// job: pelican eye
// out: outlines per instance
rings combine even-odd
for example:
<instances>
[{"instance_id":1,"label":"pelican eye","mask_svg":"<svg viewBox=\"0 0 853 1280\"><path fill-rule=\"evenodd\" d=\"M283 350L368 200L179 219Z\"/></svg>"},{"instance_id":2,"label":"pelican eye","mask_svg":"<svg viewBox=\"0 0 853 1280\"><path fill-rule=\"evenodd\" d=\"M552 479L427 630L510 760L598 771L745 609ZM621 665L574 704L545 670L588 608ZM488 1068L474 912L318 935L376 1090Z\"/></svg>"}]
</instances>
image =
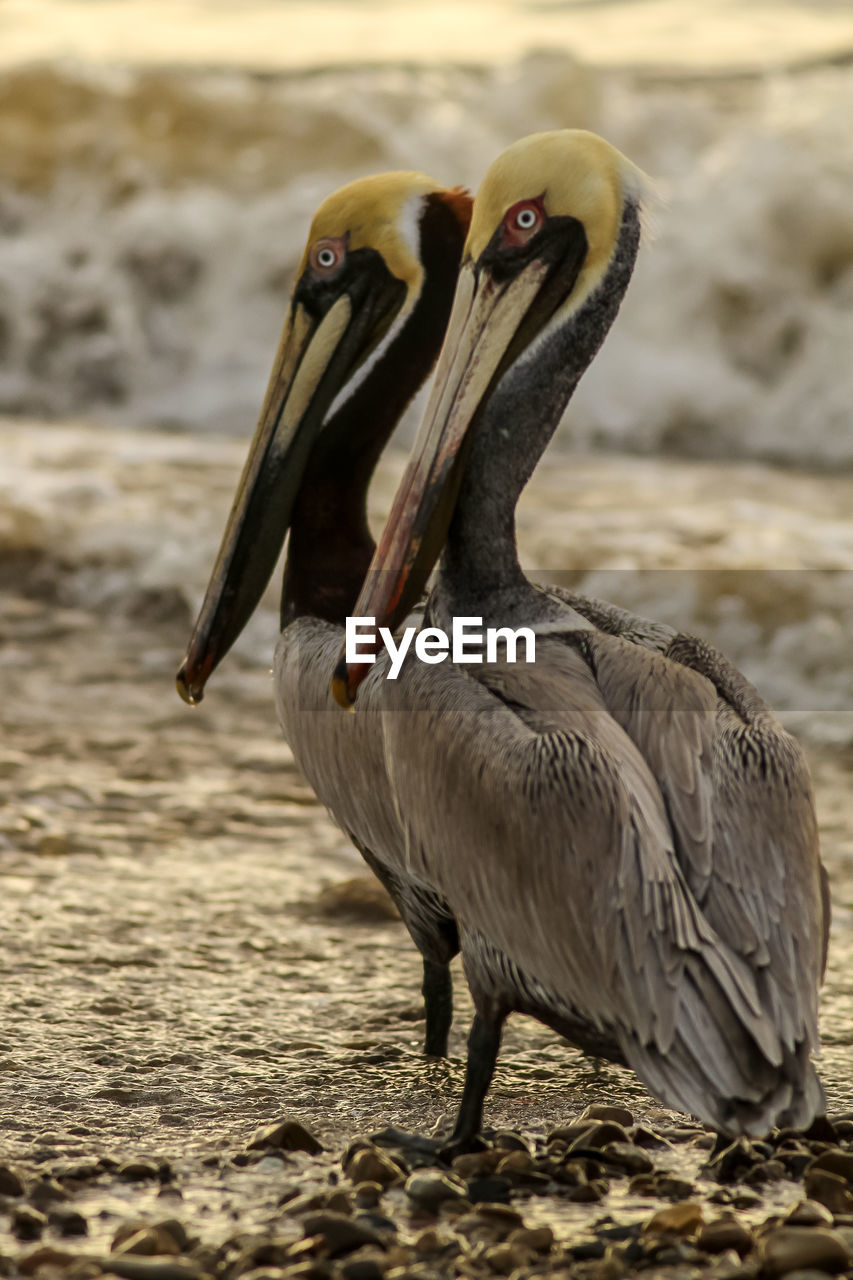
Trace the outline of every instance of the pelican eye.
<instances>
[{"instance_id":1,"label":"pelican eye","mask_svg":"<svg viewBox=\"0 0 853 1280\"><path fill-rule=\"evenodd\" d=\"M328 278L336 274L343 264L346 256L345 244L342 238L327 237L317 241L312 247L309 254L309 263L316 275Z\"/></svg>"},{"instance_id":2,"label":"pelican eye","mask_svg":"<svg viewBox=\"0 0 853 1280\"><path fill-rule=\"evenodd\" d=\"M546 222L546 218L541 198L534 200L525 200L511 207L504 216L502 240L504 247L518 247L527 244Z\"/></svg>"}]
</instances>

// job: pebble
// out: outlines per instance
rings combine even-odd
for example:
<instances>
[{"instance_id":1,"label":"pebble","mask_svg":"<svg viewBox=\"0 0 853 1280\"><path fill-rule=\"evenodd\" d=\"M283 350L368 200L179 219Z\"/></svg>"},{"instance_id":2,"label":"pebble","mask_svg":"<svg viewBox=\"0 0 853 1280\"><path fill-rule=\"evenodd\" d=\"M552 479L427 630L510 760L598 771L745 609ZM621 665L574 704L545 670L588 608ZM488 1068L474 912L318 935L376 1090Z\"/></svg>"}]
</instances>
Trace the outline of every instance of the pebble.
<instances>
[{"instance_id":1,"label":"pebble","mask_svg":"<svg viewBox=\"0 0 853 1280\"><path fill-rule=\"evenodd\" d=\"M536 1254L548 1254L554 1246L554 1233L551 1227L547 1226L533 1228L521 1227L514 1229L508 1238L509 1244L516 1244Z\"/></svg>"},{"instance_id":2,"label":"pebble","mask_svg":"<svg viewBox=\"0 0 853 1280\"><path fill-rule=\"evenodd\" d=\"M376 1207L380 1202L384 1189L380 1183L373 1181L364 1181L356 1184L353 1193L355 1204L361 1208L371 1209Z\"/></svg>"},{"instance_id":3,"label":"pebble","mask_svg":"<svg viewBox=\"0 0 853 1280\"><path fill-rule=\"evenodd\" d=\"M437 1171L428 1171L420 1170L411 1174L405 1184L406 1195L416 1206L431 1213L436 1213L442 1204L449 1200L457 1200L467 1197L467 1187L459 1178Z\"/></svg>"},{"instance_id":4,"label":"pebble","mask_svg":"<svg viewBox=\"0 0 853 1280\"><path fill-rule=\"evenodd\" d=\"M156 1227L144 1227L114 1246L116 1252L146 1256L167 1255L178 1256L181 1252L181 1248L170 1233Z\"/></svg>"},{"instance_id":5,"label":"pebble","mask_svg":"<svg viewBox=\"0 0 853 1280\"><path fill-rule=\"evenodd\" d=\"M25 1185L20 1174L11 1166L0 1163L0 1195L12 1197L18 1197L25 1194Z\"/></svg>"},{"instance_id":6,"label":"pebble","mask_svg":"<svg viewBox=\"0 0 853 1280\"><path fill-rule=\"evenodd\" d=\"M372 1182L377 1183L384 1187L388 1187L402 1181L405 1176L404 1170L390 1157L372 1146L365 1146L355 1151L349 1158L345 1155L342 1163L345 1174L353 1183Z\"/></svg>"},{"instance_id":7,"label":"pebble","mask_svg":"<svg viewBox=\"0 0 853 1280\"><path fill-rule=\"evenodd\" d=\"M654 1214L645 1224L644 1231L649 1234L669 1234L681 1236L693 1235L704 1225L704 1214L701 1206L694 1201L665 1208Z\"/></svg>"},{"instance_id":8,"label":"pebble","mask_svg":"<svg viewBox=\"0 0 853 1280\"><path fill-rule=\"evenodd\" d=\"M761 1242L762 1269L765 1275L771 1278L786 1275L799 1270L816 1270L827 1273L835 1274L846 1269L849 1263L849 1254L843 1238L833 1231L821 1227L811 1228L783 1226L772 1231Z\"/></svg>"},{"instance_id":9,"label":"pebble","mask_svg":"<svg viewBox=\"0 0 853 1280\"><path fill-rule=\"evenodd\" d=\"M123 1280L205 1280L204 1274L199 1266L192 1260L173 1257L165 1258L112 1254L108 1257L92 1259L100 1264L104 1272L110 1276L116 1276Z\"/></svg>"},{"instance_id":10,"label":"pebble","mask_svg":"<svg viewBox=\"0 0 853 1280\"><path fill-rule=\"evenodd\" d=\"M258 1129L247 1144L247 1150L271 1148L287 1151L301 1151L313 1155L320 1154L324 1149L316 1137L294 1118L285 1116Z\"/></svg>"},{"instance_id":11,"label":"pebble","mask_svg":"<svg viewBox=\"0 0 853 1280\"><path fill-rule=\"evenodd\" d=\"M78 1211L70 1207L60 1206L51 1210L48 1215L48 1223L63 1237L87 1235L88 1230L87 1219Z\"/></svg>"},{"instance_id":12,"label":"pebble","mask_svg":"<svg viewBox=\"0 0 853 1280\"><path fill-rule=\"evenodd\" d=\"M818 1156L810 1166L810 1170L826 1170L844 1179L848 1184L853 1182L853 1153L849 1153L837 1148L831 1148Z\"/></svg>"},{"instance_id":13,"label":"pebble","mask_svg":"<svg viewBox=\"0 0 853 1280\"><path fill-rule=\"evenodd\" d=\"M509 1206L495 1205L487 1206L483 1205L473 1212L466 1213L455 1220L453 1228L456 1233L465 1237L471 1242L496 1243L506 1239L515 1230L523 1226L523 1217Z\"/></svg>"},{"instance_id":14,"label":"pebble","mask_svg":"<svg viewBox=\"0 0 853 1280\"><path fill-rule=\"evenodd\" d=\"M631 1143L627 1142L611 1142L602 1148L602 1155L608 1165L615 1166L633 1174L647 1173L653 1170L653 1162L641 1148Z\"/></svg>"},{"instance_id":15,"label":"pebble","mask_svg":"<svg viewBox=\"0 0 853 1280\"><path fill-rule=\"evenodd\" d=\"M573 1203L598 1203L607 1193L610 1186L603 1180L595 1179L590 1182L567 1188L563 1193L565 1199Z\"/></svg>"},{"instance_id":16,"label":"pebble","mask_svg":"<svg viewBox=\"0 0 853 1280\"><path fill-rule=\"evenodd\" d=\"M600 1149L611 1143L621 1143L628 1144L628 1137L626 1129L621 1125L612 1121L600 1121L587 1125L574 1140L569 1143L570 1150L579 1147L586 1147L596 1149Z\"/></svg>"},{"instance_id":17,"label":"pebble","mask_svg":"<svg viewBox=\"0 0 853 1280\"><path fill-rule=\"evenodd\" d=\"M504 1157L504 1150L496 1148L490 1148L482 1152L472 1153L456 1156L451 1163L452 1169L460 1176L466 1179L487 1175L493 1172Z\"/></svg>"},{"instance_id":18,"label":"pebble","mask_svg":"<svg viewBox=\"0 0 853 1280\"><path fill-rule=\"evenodd\" d=\"M161 1175L161 1166L150 1160L133 1160L121 1164L117 1171L117 1177L129 1181L158 1180Z\"/></svg>"},{"instance_id":19,"label":"pebble","mask_svg":"<svg viewBox=\"0 0 853 1280\"><path fill-rule=\"evenodd\" d=\"M526 1140L519 1134L513 1131L507 1130L500 1130L495 1133L493 1140L494 1148L504 1151L515 1151L524 1152L530 1155L530 1147Z\"/></svg>"},{"instance_id":20,"label":"pebble","mask_svg":"<svg viewBox=\"0 0 853 1280\"><path fill-rule=\"evenodd\" d=\"M833 1216L825 1206L816 1201L805 1199L794 1205L789 1211L785 1219L788 1224L806 1227L827 1225L832 1227L833 1221Z\"/></svg>"},{"instance_id":21,"label":"pebble","mask_svg":"<svg viewBox=\"0 0 853 1280\"><path fill-rule=\"evenodd\" d=\"M579 1117L579 1121L601 1121L614 1123L627 1129L633 1125L634 1117L631 1111L623 1107L606 1104L590 1104Z\"/></svg>"},{"instance_id":22,"label":"pebble","mask_svg":"<svg viewBox=\"0 0 853 1280\"><path fill-rule=\"evenodd\" d=\"M11 1216L11 1231L18 1239L31 1240L39 1238L48 1224L47 1217L37 1209L27 1205L22 1205L13 1209Z\"/></svg>"},{"instance_id":23,"label":"pebble","mask_svg":"<svg viewBox=\"0 0 853 1280\"><path fill-rule=\"evenodd\" d=\"M17 1266L20 1274L25 1276L36 1275L42 1268L59 1269L65 1269L75 1261L75 1255L51 1246L38 1246L17 1259Z\"/></svg>"},{"instance_id":24,"label":"pebble","mask_svg":"<svg viewBox=\"0 0 853 1280\"><path fill-rule=\"evenodd\" d=\"M519 1270L529 1263L531 1259L529 1252L519 1246L504 1242L489 1247L484 1251L483 1258L491 1270L500 1275L508 1275Z\"/></svg>"},{"instance_id":25,"label":"pebble","mask_svg":"<svg viewBox=\"0 0 853 1280\"><path fill-rule=\"evenodd\" d=\"M512 1184L508 1178L493 1176L495 1177L474 1178L467 1183L467 1195L472 1204L508 1202L512 1188Z\"/></svg>"},{"instance_id":26,"label":"pebble","mask_svg":"<svg viewBox=\"0 0 853 1280\"><path fill-rule=\"evenodd\" d=\"M753 1249L753 1239L751 1233L733 1217L725 1216L704 1224L699 1231L696 1242L698 1248L706 1253L719 1254L733 1249L741 1258Z\"/></svg>"},{"instance_id":27,"label":"pebble","mask_svg":"<svg viewBox=\"0 0 853 1280\"><path fill-rule=\"evenodd\" d=\"M384 1250L385 1245L381 1236L375 1231L359 1221L331 1211L325 1211L318 1213L310 1214L302 1221L306 1238L320 1236L332 1257L351 1252L363 1245L374 1245Z\"/></svg>"},{"instance_id":28,"label":"pebble","mask_svg":"<svg viewBox=\"0 0 853 1280\"><path fill-rule=\"evenodd\" d=\"M853 1196L847 1188L847 1184L844 1178L826 1169L815 1168L807 1172L804 1179L804 1189L807 1198L821 1204L833 1214L847 1213L853 1211Z\"/></svg>"},{"instance_id":29,"label":"pebble","mask_svg":"<svg viewBox=\"0 0 853 1280\"><path fill-rule=\"evenodd\" d=\"M29 1202L35 1207L41 1210L45 1210L51 1205L68 1200L68 1193L56 1179L48 1177L36 1184L32 1189L29 1196Z\"/></svg>"},{"instance_id":30,"label":"pebble","mask_svg":"<svg viewBox=\"0 0 853 1280\"><path fill-rule=\"evenodd\" d=\"M382 1280L386 1270L385 1263L372 1255L366 1254L362 1256L355 1255L341 1265L340 1274L344 1280Z\"/></svg>"}]
</instances>

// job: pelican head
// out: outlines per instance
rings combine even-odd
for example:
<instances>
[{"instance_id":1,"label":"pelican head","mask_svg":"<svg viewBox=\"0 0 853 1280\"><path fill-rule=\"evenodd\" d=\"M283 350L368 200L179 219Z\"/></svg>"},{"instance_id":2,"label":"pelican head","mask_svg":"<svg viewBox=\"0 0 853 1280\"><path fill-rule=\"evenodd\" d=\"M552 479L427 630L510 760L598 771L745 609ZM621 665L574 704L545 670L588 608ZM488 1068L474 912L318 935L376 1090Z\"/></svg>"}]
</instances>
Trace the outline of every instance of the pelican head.
<instances>
[{"instance_id":1,"label":"pelican head","mask_svg":"<svg viewBox=\"0 0 853 1280\"><path fill-rule=\"evenodd\" d=\"M358 472L357 484L366 479L402 410L432 366L444 332L462 246L470 216L470 198L460 189L446 189L419 172L396 172L359 179L332 194L316 212L301 262L259 419L202 607L177 679L178 692L188 703L200 702L207 679L247 623L274 571L308 463ZM365 449L371 453L369 467L359 466Z\"/></svg>"},{"instance_id":2,"label":"pelican head","mask_svg":"<svg viewBox=\"0 0 853 1280\"><path fill-rule=\"evenodd\" d=\"M532 417L538 415L550 436L577 381L593 357L617 311L633 265L639 237L639 213L647 183L640 171L607 141L586 131L568 130L535 134L514 144L491 165L476 196L451 315L425 417L355 612L376 618L377 625L396 626L419 595L446 538L477 424L490 398L500 403L500 454L508 453L507 439L531 431ZM342 706L351 704L369 666L348 667L342 659L336 670L333 693ZM517 447L539 456L526 440Z\"/></svg>"}]
</instances>

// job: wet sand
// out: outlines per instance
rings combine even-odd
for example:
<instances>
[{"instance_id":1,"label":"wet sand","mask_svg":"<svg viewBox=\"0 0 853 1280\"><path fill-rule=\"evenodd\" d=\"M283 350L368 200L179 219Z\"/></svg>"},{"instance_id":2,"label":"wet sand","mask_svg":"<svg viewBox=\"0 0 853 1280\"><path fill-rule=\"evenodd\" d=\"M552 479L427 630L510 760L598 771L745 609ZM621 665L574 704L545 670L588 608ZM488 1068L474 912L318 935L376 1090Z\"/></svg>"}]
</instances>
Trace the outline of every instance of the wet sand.
<instances>
[{"instance_id":1,"label":"wet sand","mask_svg":"<svg viewBox=\"0 0 853 1280\"><path fill-rule=\"evenodd\" d=\"M363 878L362 863L314 800L277 733L268 668L275 628L274 593L242 647L222 666L202 707L192 713L178 701L172 682L245 446L243 442L7 422L9 471L0 492L2 719L0 841L5 966L0 1054L0 1164L11 1162L32 1182L94 1156L108 1161L95 1180L65 1182L70 1205L87 1216L89 1251L105 1248L125 1220L177 1217L216 1246L234 1231L287 1227L278 1204L286 1186L326 1188L350 1139L390 1123L424 1132L451 1117L460 1088L468 1005L460 973L450 1062L423 1061L418 960L388 901ZM726 558L725 527L714 528L713 510L758 499L776 479L793 547L810 554L802 532L831 520L851 481L820 481L745 467L730 470L610 458L546 464L525 500L521 533L531 562L552 562L597 512L597 563L625 564L629 549L647 561L652 512L678 484L685 503L654 521L659 563L696 564L703 546ZM531 1022L513 1019L489 1103L488 1122L542 1136L598 1101L626 1106L648 1126L675 1124L626 1071L592 1063ZM826 860L834 883L835 934L824 1001L824 1073L832 1113L853 1110L850 984L851 749L821 739L821 719L807 720ZM327 1150L240 1164L253 1131L284 1113L296 1114ZM545 1197L523 1207L526 1220L551 1222L562 1239L577 1238L594 1209ZM593 1212L638 1220L663 1202L615 1180ZM764 1190L752 1219L802 1196L802 1188L784 1179ZM13 1199L0 1219L0 1254L20 1259L34 1246L10 1234ZM375 511L382 516L403 462L395 453L379 477ZM689 1146L671 1156L672 1167L696 1178L706 1150ZM156 1164L134 1182L111 1166L148 1159ZM637 498L631 510L615 499L630 492ZM42 1240L59 1240L58 1227L47 1227ZM699 1179L700 1200L716 1185Z\"/></svg>"}]
</instances>

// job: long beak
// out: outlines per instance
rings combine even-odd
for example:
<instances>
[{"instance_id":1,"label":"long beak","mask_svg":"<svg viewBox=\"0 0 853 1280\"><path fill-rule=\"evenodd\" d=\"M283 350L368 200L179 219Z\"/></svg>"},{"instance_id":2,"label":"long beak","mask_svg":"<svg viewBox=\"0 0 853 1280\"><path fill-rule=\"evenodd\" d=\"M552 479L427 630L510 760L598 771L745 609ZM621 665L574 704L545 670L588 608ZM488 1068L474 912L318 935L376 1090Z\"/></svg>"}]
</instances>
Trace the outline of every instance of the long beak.
<instances>
[{"instance_id":1,"label":"long beak","mask_svg":"<svg viewBox=\"0 0 853 1280\"><path fill-rule=\"evenodd\" d=\"M470 261L461 270L449 324L423 423L353 615L374 618L377 626L397 626L419 598L446 539L463 475L475 418L517 350L515 339L521 323L551 270L546 262L535 260L509 281L499 282L488 272L479 273ZM348 664L343 650L332 681L333 697L346 709L353 705L358 687L370 669L370 663Z\"/></svg>"},{"instance_id":2,"label":"long beak","mask_svg":"<svg viewBox=\"0 0 853 1280\"><path fill-rule=\"evenodd\" d=\"M353 316L350 296L343 293L318 323L298 303L293 305L286 321L258 423L199 616L176 681L179 694L188 704L200 703L207 679L241 632L263 594L280 555L296 497L312 445L340 381L324 378ZM323 392L322 383L335 383Z\"/></svg>"}]
</instances>

